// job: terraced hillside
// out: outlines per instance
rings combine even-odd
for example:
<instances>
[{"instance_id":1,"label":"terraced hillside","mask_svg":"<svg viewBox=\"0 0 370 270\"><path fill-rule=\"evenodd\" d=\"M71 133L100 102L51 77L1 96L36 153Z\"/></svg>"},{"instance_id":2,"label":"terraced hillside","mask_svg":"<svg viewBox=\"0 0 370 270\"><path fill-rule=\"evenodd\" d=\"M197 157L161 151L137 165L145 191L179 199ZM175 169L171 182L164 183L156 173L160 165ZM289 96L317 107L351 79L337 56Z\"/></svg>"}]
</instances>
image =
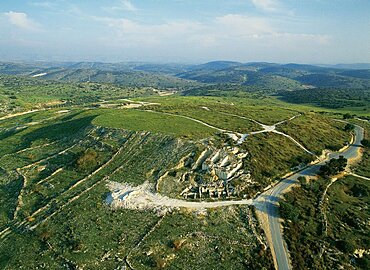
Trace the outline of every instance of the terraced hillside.
<instances>
[{"instance_id":1,"label":"terraced hillside","mask_svg":"<svg viewBox=\"0 0 370 270\"><path fill-rule=\"evenodd\" d=\"M104 201L108 190L106 186L108 180L138 185L147 181L153 183L170 168L174 167L182 157L198 151L198 146L192 143L168 136L160 136L147 132L99 127L92 124L94 116L74 111L66 112L51 110L13 118L1 122L1 143L2 155L0 159L1 175L1 222L0 226L1 250L1 267L18 268L25 265L31 268L44 267L50 268L71 267L86 267L90 269L113 268L131 263L140 269L151 269L163 265L184 266L193 255L204 249L215 249L216 253L212 254L205 252L203 260L190 262L202 268L211 267L212 263L222 260L226 268L237 269L245 265L266 263L266 258L271 261L270 255L261 249L251 226L257 225L247 221L245 210L237 207L229 207L229 214L220 217L217 210L211 213L196 214L184 212L170 214L159 217L151 211L110 210ZM239 247L241 242L245 246L232 256L225 256L225 251ZM223 236L236 229L235 239L224 240ZM165 239L155 237L163 230L170 232ZM142 248L148 249L148 256L142 257ZM262 250L258 258L252 255ZM193 225L175 226L177 223ZM218 225L223 231L214 226L215 221ZM230 226L231 219L235 225ZM222 247L217 246L221 240Z\"/></svg>"}]
</instances>

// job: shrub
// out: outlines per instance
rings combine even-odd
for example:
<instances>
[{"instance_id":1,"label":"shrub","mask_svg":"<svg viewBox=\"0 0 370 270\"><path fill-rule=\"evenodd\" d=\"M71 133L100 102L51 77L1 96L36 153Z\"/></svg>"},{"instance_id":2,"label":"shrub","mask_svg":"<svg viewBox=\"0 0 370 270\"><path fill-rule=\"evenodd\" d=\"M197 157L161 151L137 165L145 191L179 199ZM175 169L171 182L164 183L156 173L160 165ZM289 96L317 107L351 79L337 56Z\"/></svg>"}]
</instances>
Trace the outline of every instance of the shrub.
<instances>
[{"instance_id":1,"label":"shrub","mask_svg":"<svg viewBox=\"0 0 370 270\"><path fill-rule=\"evenodd\" d=\"M348 123L348 124L345 125L344 130L348 132L351 131L353 131L355 127L353 124Z\"/></svg>"},{"instance_id":2,"label":"shrub","mask_svg":"<svg viewBox=\"0 0 370 270\"><path fill-rule=\"evenodd\" d=\"M91 149L89 149L81 155L76 162L78 169L84 170L85 171L89 170L97 165L97 159L98 155L95 150Z\"/></svg>"},{"instance_id":3,"label":"shrub","mask_svg":"<svg viewBox=\"0 0 370 270\"><path fill-rule=\"evenodd\" d=\"M370 140L368 139L363 139L361 142L362 145L367 148L370 148Z\"/></svg>"},{"instance_id":4,"label":"shrub","mask_svg":"<svg viewBox=\"0 0 370 270\"><path fill-rule=\"evenodd\" d=\"M352 119L353 117L354 116L348 113L347 113L343 115L343 119Z\"/></svg>"}]
</instances>

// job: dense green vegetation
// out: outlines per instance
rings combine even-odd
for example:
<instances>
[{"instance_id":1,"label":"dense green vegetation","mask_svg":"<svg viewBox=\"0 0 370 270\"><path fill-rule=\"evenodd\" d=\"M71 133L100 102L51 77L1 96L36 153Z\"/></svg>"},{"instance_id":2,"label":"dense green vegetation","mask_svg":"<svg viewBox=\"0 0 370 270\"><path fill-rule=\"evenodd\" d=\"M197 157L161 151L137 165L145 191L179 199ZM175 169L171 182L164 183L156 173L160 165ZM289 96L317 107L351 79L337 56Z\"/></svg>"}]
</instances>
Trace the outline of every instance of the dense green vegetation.
<instances>
[{"instance_id":1,"label":"dense green vegetation","mask_svg":"<svg viewBox=\"0 0 370 270\"><path fill-rule=\"evenodd\" d=\"M368 250L370 240L367 223L370 217L367 206L370 202L370 182L366 180L352 176L346 176L339 179L329 187L326 197L320 205L324 190L330 183L332 179L322 178L308 182L302 181L300 187L295 188L284 196L284 200L280 204L281 214L285 220L284 225L284 233L292 259L293 267L299 269L311 268L316 269L337 269L341 268L368 269L370 265L370 255L366 252L359 255L363 250ZM369 150L366 148L361 162L351 169L358 174L369 177L370 173L369 169L370 159ZM346 164L345 160L340 161L336 160L327 165L326 175L334 174ZM362 121L362 126L369 127L366 123ZM364 135L369 136L369 128ZM325 217L328 222L326 226ZM332 167L336 170L331 171Z\"/></svg>"},{"instance_id":2,"label":"dense green vegetation","mask_svg":"<svg viewBox=\"0 0 370 270\"><path fill-rule=\"evenodd\" d=\"M300 104L311 104L322 107L336 109L340 108L353 107L359 107L367 110L369 106L370 102L370 91L367 89L339 89L331 88L333 89L317 88L319 89L314 89L291 92L284 92L279 94L283 100L288 102Z\"/></svg>"},{"instance_id":3,"label":"dense green vegetation","mask_svg":"<svg viewBox=\"0 0 370 270\"><path fill-rule=\"evenodd\" d=\"M305 75L295 79L303 84L307 85L311 85L315 87L322 88L333 87L331 88L350 89L368 89L370 85L370 81L369 78L363 79L352 77L343 76L335 74L311 74Z\"/></svg>"},{"instance_id":4,"label":"dense green vegetation","mask_svg":"<svg viewBox=\"0 0 370 270\"><path fill-rule=\"evenodd\" d=\"M354 254L356 249L367 249L370 240L366 223L370 216L369 211L365 210L364 206L368 205L370 201L370 186L369 181L363 181L353 177L347 177L334 183L328 192L329 201L321 208L319 202L323 191L330 180L321 179L304 185L299 188L295 188L289 193L285 195L284 201L280 203L281 214L285 220L285 224L284 233L292 259L293 267L297 269L303 269L307 268L316 269L336 269L343 268L368 269L370 260L369 255L365 255L361 258ZM326 234L325 225L321 211L325 211L327 216L328 224L327 232Z\"/></svg>"}]
</instances>

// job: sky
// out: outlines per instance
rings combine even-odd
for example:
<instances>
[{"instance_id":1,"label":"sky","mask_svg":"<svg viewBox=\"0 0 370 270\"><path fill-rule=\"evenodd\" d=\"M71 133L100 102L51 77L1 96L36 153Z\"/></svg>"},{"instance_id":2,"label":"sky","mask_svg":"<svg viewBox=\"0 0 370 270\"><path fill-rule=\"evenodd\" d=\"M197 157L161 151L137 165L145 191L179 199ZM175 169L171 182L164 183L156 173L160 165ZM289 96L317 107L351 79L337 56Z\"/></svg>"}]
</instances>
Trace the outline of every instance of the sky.
<instances>
[{"instance_id":1,"label":"sky","mask_svg":"<svg viewBox=\"0 0 370 270\"><path fill-rule=\"evenodd\" d=\"M56 0L52 1L34 0L0 0L0 61L40 60L45 61L88 61L119 62L129 61L199 63L216 60L228 60L244 62L252 62L259 61L285 63L331 64L340 63L370 63L370 0L103 0Z\"/></svg>"}]
</instances>

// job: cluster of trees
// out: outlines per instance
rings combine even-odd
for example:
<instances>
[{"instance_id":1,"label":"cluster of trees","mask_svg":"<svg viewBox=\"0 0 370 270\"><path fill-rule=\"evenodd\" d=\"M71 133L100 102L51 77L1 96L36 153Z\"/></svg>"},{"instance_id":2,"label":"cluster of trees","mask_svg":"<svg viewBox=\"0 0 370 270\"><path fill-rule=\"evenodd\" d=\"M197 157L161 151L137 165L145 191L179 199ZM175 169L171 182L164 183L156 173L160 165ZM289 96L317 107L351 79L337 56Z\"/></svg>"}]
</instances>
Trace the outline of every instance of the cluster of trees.
<instances>
[{"instance_id":1,"label":"cluster of trees","mask_svg":"<svg viewBox=\"0 0 370 270\"><path fill-rule=\"evenodd\" d=\"M370 91L365 89L326 89L316 88L318 89L313 89L298 91L289 91L283 92L279 94L282 100L292 103L300 104L304 104L304 103L317 105L323 107L335 109L339 108L348 107L365 107L369 105L370 99Z\"/></svg>"},{"instance_id":2,"label":"cluster of trees","mask_svg":"<svg viewBox=\"0 0 370 270\"><path fill-rule=\"evenodd\" d=\"M325 164L326 165L321 166L319 174L324 177L328 177L334 175L335 175L343 171L347 165L347 159L342 156L341 156L337 159L332 159Z\"/></svg>"}]
</instances>

